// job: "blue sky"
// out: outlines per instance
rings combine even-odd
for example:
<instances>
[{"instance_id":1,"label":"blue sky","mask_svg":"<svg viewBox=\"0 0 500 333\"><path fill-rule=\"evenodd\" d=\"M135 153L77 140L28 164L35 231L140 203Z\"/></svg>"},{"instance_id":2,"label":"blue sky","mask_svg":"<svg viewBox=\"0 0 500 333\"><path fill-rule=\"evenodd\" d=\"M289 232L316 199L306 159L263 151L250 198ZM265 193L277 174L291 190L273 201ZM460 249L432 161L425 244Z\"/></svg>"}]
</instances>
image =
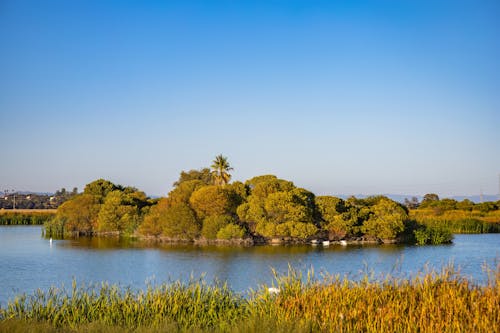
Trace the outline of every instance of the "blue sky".
<instances>
[{"instance_id":1,"label":"blue sky","mask_svg":"<svg viewBox=\"0 0 500 333\"><path fill-rule=\"evenodd\" d=\"M256 175L272 173L320 194L436 193L443 195L497 193L500 168L500 3L496 0L334 1L41 1L5 0L0 2L0 136L2 146L0 168L0 189L46 191L83 186L96 178L106 178L121 184L135 186L154 196L169 192L180 171L208 166L215 155L223 153L234 167L233 180L244 180Z\"/></svg>"}]
</instances>

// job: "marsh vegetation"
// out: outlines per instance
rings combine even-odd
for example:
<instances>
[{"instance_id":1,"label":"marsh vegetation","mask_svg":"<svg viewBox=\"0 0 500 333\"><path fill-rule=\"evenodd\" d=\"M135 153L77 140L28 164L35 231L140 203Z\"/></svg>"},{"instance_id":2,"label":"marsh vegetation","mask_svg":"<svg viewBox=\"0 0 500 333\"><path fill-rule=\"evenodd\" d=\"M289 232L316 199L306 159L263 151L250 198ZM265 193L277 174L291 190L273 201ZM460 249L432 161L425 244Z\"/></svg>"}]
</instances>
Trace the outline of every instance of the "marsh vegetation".
<instances>
[{"instance_id":1,"label":"marsh vegetation","mask_svg":"<svg viewBox=\"0 0 500 333\"><path fill-rule=\"evenodd\" d=\"M87 332L107 330L149 332L162 330L175 331L194 331L241 332L264 331L291 332L330 331L361 332L420 332L424 331L441 332L463 331L490 332L500 325L500 272L498 268L490 272L490 279L486 285L476 285L463 278L449 266L438 272L427 272L410 279L399 279L388 276L384 279L374 279L368 275L359 281L353 281L335 276L325 275L318 279L311 270L305 275L291 268L286 275L277 275L273 287L263 286L256 291L250 291L245 295L234 293L225 284L209 285L202 280L193 280L187 283L174 283L149 287L146 291L120 288L116 286L105 284L87 286L78 286L75 282L69 290L53 288L47 291L38 291L31 295L23 295L10 302L6 308L0 310L0 330L14 330L21 332L38 328L42 331L57 329Z\"/></svg>"}]
</instances>

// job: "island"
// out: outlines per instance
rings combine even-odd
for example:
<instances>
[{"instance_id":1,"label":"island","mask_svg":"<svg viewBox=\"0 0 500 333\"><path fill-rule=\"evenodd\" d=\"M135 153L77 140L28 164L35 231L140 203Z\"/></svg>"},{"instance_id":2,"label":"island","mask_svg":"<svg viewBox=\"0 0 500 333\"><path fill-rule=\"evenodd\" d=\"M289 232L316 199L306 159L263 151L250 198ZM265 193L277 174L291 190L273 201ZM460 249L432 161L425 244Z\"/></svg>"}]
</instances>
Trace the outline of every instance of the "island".
<instances>
[{"instance_id":1,"label":"island","mask_svg":"<svg viewBox=\"0 0 500 333\"><path fill-rule=\"evenodd\" d=\"M424 209L412 214L407 206L381 195L360 199L353 197L346 199L330 196L316 196L311 191L295 186L293 182L270 175L257 176L242 182L238 181L230 182L232 169L226 157L218 154L209 168L181 172L180 176L166 197L152 199L136 188L117 185L101 178L86 185L83 192L70 198L58 208L54 218L45 223L45 234L51 237L66 235L79 236L119 236L136 237L143 240L163 242L191 242L199 244L241 244L330 243L348 244L353 243L398 243L435 244L452 242L452 230L442 223L435 223L438 214L448 202L430 194L425 197L421 204ZM466 201L470 208L475 204Z\"/></svg>"}]
</instances>

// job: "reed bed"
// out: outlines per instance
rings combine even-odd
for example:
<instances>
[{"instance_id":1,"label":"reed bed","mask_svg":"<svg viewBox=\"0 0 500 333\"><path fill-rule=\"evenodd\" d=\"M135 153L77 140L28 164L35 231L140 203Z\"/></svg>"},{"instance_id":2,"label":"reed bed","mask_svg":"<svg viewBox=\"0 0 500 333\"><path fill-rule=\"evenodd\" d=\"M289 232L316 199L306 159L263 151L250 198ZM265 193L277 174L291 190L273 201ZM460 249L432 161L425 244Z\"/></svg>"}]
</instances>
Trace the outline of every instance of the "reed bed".
<instances>
[{"instance_id":1,"label":"reed bed","mask_svg":"<svg viewBox=\"0 0 500 333\"><path fill-rule=\"evenodd\" d=\"M36 209L32 210L26 209L20 210L0 210L0 225L42 225L46 222L50 221L55 217L56 211L55 209L46 209L48 210Z\"/></svg>"},{"instance_id":2,"label":"reed bed","mask_svg":"<svg viewBox=\"0 0 500 333\"><path fill-rule=\"evenodd\" d=\"M498 332L500 328L500 266L490 272L490 279L486 285L477 285L456 273L450 264L440 272L429 272L410 279L387 277L382 280L368 276L358 281L327 275L316 280L311 270L305 277L299 271L291 269L284 275L277 275L274 287L280 292L272 292L265 286L256 291L250 291L246 297L232 292L225 284L208 285L202 280L151 287L144 291L134 291L104 284L99 286L77 287L74 283L71 291L52 289L45 292L39 291L29 296L23 295L10 302L6 308L0 310L0 331L15 331L19 332L38 331L105 332L109 331L124 332L194 332L199 331L222 332L438 332Z\"/></svg>"},{"instance_id":3,"label":"reed bed","mask_svg":"<svg viewBox=\"0 0 500 333\"><path fill-rule=\"evenodd\" d=\"M493 211L485 213L484 212L476 211L452 210L436 213L434 209L419 209L410 211L410 217L414 219L421 224L433 227L446 227L451 233L464 234L489 233L500 233L500 211Z\"/></svg>"}]
</instances>

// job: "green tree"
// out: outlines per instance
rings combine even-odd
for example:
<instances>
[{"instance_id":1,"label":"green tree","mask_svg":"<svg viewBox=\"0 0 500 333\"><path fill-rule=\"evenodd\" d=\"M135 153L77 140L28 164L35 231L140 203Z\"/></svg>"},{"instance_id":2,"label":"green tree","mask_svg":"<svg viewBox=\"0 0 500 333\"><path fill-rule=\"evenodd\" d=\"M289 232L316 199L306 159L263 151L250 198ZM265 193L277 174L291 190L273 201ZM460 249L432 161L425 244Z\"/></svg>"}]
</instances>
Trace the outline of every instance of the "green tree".
<instances>
[{"instance_id":1,"label":"green tree","mask_svg":"<svg viewBox=\"0 0 500 333\"><path fill-rule=\"evenodd\" d=\"M192 194L197 190L207 185L203 181L196 179L192 180L182 181L179 185L169 192L168 197L168 205L176 205L182 203L189 204L189 200Z\"/></svg>"},{"instance_id":2,"label":"green tree","mask_svg":"<svg viewBox=\"0 0 500 333\"><path fill-rule=\"evenodd\" d=\"M162 227L162 235L167 237L180 239L183 240L192 240L198 237L200 232L201 227L197 220L193 210L187 205L182 203L177 205L166 208L159 216L159 223Z\"/></svg>"},{"instance_id":3,"label":"green tree","mask_svg":"<svg viewBox=\"0 0 500 333\"><path fill-rule=\"evenodd\" d=\"M153 206L145 216L143 220L138 229L139 234L157 237L161 235L163 231L162 219L161 218L163 214L167 211L168 207L168 202L167 198L162 198L157 204Z\"/></svg>"},{"instance_id":4,"label":"green tree","mask_svg":"<svg viewBox=\"0 0 500 333\"><path fill-rule=\"evenodd\" d=\"M409 200L408 198L405 198L404 202L405 206L409 209L417 209L419 206L419 202L417 197L413 197Z\"/></svg>"},{"instance_id":5,"label":"green tree","mask_svg":"<svg viewBox=\"0 0 500 333\"><path fill-rule=\"evenodd\" d=\"M109 192L119 189L116 185L109 181L103 179L99 179L97 180L92 182L86 185L83 192L85 194L89 194L95 196L102 204Z\"/></svg>"},{"instance_id":6,"label":"green tree","mask_svg":"<svg viewBox=\"0 0 500 333\"><path fill-rule=\"evenodd\" d=\"M213 215L209 216L203 220L203 224L201 232L201 235L207 239L216 239L219 231L226 226L230 224L234 224L235 220L231 216L225 215Z\"/></svg>"},{"instance_id":7,"label":"green tree","mask_svg":"<svg viewBox=\"0 0 500 333\"><path fill-rule=\"evenodd\" d=\"M329 196L320 196L315 198L315 201L322 227L329 232L329 239L340 239L346 236L346 235L355 233L354 227L357 223L357 214L354 214L355 218L353 220L353 213L358 210L354 207L352 207L353 212L349 213L348 214L350 205L340 198Z\"/></svg>"},{"instance_id":8,"label":"green tree","mask_svg":"<svg viewBox=\"0 0 500 333\"><path fill-rule=\"evenodd\" d=\"M269 238L279 236L305 238L317 232L317 228L314 224L315 207L314 196L311 192L295 187L292 182L280 179L273 175L266 175L252 178L245 183L251 190L246 202L240 205L237 209L238 216L243 223L247 224L249 230Z\"/></svg>"},{"instance_id":9,"label":"green tree","mask_svg":"<svg viewBox=\"0 0 500 333\"><path fill-rule=\"evenodd\" d=\"M370 207L369 206L370 214L369 218L363 223L363 225L361 229L365 234L383 239L394 239L405 230L405 222L409 219L406 211L402 205L394 201L387 198L381 198L378 203Z\"/></svg>"},{"instance_id":10,"label":"green tree","mask_svg":"<svg viewBox=\"0 0 500 333\"><path fill-rule=\"evenodd\" d=\"M61 224L65 232L76 233L83 233L87 234L91 233L97 229L97 222L98 216L101 206L98 200L95 196L88 194L80 194L65 202L58 208L55 219Z\"/></svg>"},{"instance_id":11,"label":"green tree","mask_svg":"<svg viewBox=\"0 0 500 333\"><path fill-rule=\"evenodd\" d=\"M202 168L204 169L196 170L182 171L180 175L178 180L173 184L176 188L177 187L184 182L188 181L197 180L201 181L204 185L208 185L213 184L214 181L213 176L209 168Z\"/></svg>"},{"instance_id":12,"label":"green tree","mask_svg":"<svg viewBox=\"0 0 500 333\"><path fill-rule=\"evenodd\" d=\"M137 206L133 206L130 196L123 192L118 190L109 192L99 212L97 223L99 232L107 232L132 233L139 224L140 212Z\"/></svg>"},{"instance_id":13,"label":"green tree","mask_svg":"<svg viewBox=\"0 0 500 333\"><path fill-rule=\"evenodd\" d=\"M214 185L202 187L195 191L191 196L189 200L190 205L196 213L196 216L201 220L208 216L217 215L235 215L237 207L241 202L241 198L233 191L224 187Z\"/></svg>"},{"instance_id":14,"label":"green tree","mask_svg":"<svg viewBox=\"0 0 500 333\"><path fill-rule=\"evenodd\" d=\"M428 193L430 194L425 194L422 201L420 205L420 208L424 208L431 207L436 206L434 205L440 201L438 200L440 200L438 195L433 193Z\"/></svg>"},{"instance_id":15,"label":"green tree","mask_svg":"<svg viewBox=\"0 0 500 333\"><path fill-rule=\"evenodd\" d=\"M228 183L231 178L231 176L228 172L233 169L230 165L227 160L227 157L225 157L221 154L215 157L212 166L211 164L212 171L213 169L212 174L214 178L215 185L224 185Z\"/></svg>"},{"instance_id":16,"label":"green tree","mask_svg":"<svg viewBox=\"0 0 500 333\"><path fill-rule=\"evenodd\" d=\"M475 205L472 201L468 199L464 199L456 204L456 208L462 210L468 211L472 211L474 209L474 205Z\"/></svg>"},{"instance_id":17,"label":"green tree","mask_svg":"<svg viewBox=\"0 0 500 333\"><path fill-rule=\"evenodd\" d=\"M217 234L217 239L223 239L227 240L232 239L239 239L243 238L245 234L245 230L240 226L233 223L230 223L220 229Z\"/></svg>"}]
</instances>

